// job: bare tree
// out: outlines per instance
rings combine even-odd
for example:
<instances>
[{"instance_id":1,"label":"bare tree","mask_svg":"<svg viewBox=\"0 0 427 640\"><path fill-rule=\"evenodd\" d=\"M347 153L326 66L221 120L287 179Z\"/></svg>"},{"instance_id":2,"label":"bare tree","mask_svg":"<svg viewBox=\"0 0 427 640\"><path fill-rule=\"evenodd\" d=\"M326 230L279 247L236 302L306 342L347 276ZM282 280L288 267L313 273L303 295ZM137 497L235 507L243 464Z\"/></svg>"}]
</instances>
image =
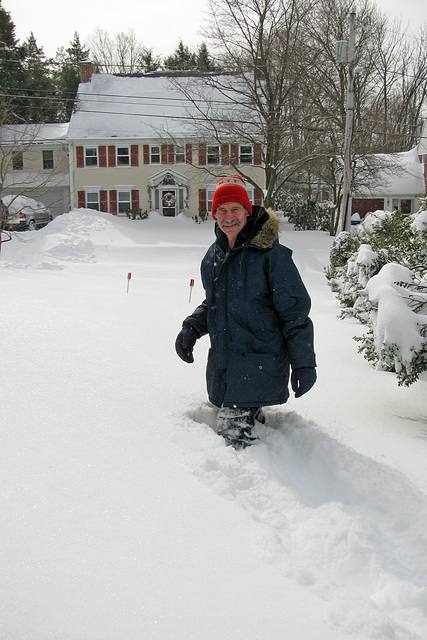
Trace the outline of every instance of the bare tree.
<instances>
[{"instance_id":1,"label":"bare tree","mask_svg":"<svg viewBox=\"0 0 427 640\"><path fill-rule=\"evenodd\" d=\"M220 144L232 141L250 144L262 148L265 177L264 184L256 184L246 169L231 158L229 163L257 189L264 192L264 205L275 206L282 187L295 176L312 156L310 145L311 132L306 117L304 89L311 54L304 45L306 22L316 0L210 0L210 25L206 33L224 73L204 76L204 88L199 81L177 81L186 98L191 101L194 123L198 125L199 134Z\"/></svg>"},{"instance_id":2,"label":"bare tree","mask_svg":"<svg viewBox=\"0 0 427 640\"><path fill-rule=\"evenodd\" d=\"M348 39L350 12L357 11L356 61L361 70L355 81L356 92L352 157L360 159L358 164L354 163L354 183L374 181L384 169L379 160L367 156L380 152L403 151L413 146L420 126L420 113L427 88L426 76L425 33L421 30L418 38L410 40L395 36L396 24L390 29L388 21L370 0L321 0L210 0L210 27L205 34L214 45L222 68L235 76L210 76L205 81L205 97L199 83L182 83L186 99L192 99L196 118L206 121L199 129L206 137L211 136L219 143L233 138L263 145L263 159L265 167L265 184L264 201L267 206L278 204L282 193L298 191L309 195L327 185L332 190L336 211L340 207L346 110L347 67L336 62L336 42ZM227 100L230 106L219 107L218 95ZM252 182L242 166L234 168ZM335 233L337 217L331 220L331 234Z\"/></svg>"},{"instance_id":3,"label":"bare tree","mask_svg":"<svg viewBox=\"0 0 427 640\"><path fill-rule=\"evenodd\" d=\"M160 59L153 54L152 50L145 47L142 43L137 40L134 29L130 29L127 33L122 32L116 34L113 39L108 32L98 27L94 32L87 40L92 60L96 63L102 72L107 73L116 73L129 74L146 72L156 70L160 65Z\"/></svg>"},{"instance_id":4,"label":"bare tree","mask_svg":"<svg viewBox=\"0 0 427 640\"><path fill-rule=\"evenodd\" d=\"M343 170L342 160L346 113L347 65L337 64L335 50L337 41L348 40L349 18L350 11L357 11L357 19L355 62L360 71L355 78L355 98L354 129L352 145L353 186L372 184L388 170L379 157L372 154L409 150L416 143L421 123L420 112L426 92L425 57L421 54L425 42L420 38L403 39L401 24L396 22L390 26L388 19L368 0L362 0L356 4L350 0L326 0L316 5L309 28L309 44L318 54L312 56L312 63L308 74L307 101L313 120L313 127L317 127L319 132L318 146L319 153L314 162L310 164L310 171L331 188L337 213L340 207ZM385 160L391 165L387 168L395 173L398 169L390 156ZM331 234L334 235L338 220L335 216L331 221Z\"/></svg>"},{"instance_id":5,"label":"bare tree","mask_svg":"<svg viewBox=\"0 0 427 640\"><path fill-rule=\"evenodd\" d=\"M93 62L96 63L100 71L104 73L112 73L116 72L115 45L114 41L106 30L97 27L91 36L87 38L86 43L90 50L90 56Z\"/></svg>"}]
</instances>

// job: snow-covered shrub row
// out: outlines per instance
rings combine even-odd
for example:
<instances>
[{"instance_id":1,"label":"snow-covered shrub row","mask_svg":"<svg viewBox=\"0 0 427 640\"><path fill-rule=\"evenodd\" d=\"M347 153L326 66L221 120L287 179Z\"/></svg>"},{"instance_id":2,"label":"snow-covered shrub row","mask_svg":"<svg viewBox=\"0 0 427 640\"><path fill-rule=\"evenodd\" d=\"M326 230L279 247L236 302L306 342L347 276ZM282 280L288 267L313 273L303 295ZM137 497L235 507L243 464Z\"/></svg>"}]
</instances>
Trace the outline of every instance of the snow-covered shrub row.
<instances>
[{"instance_id":1,"label":"snow-covered shrub row","mask_svg":"<svg viewBox=\"0 0 427 640\"><path fill-rule=\"evenodd\" d=\"M329 231L331 218L332 213L335 207L334 203L328 202L319 203L306 198L302 195L286 196L280 203L280 207L287 218L297 231L304 230L314 230Z\"/></svg>"},{"instance_id":2,"label":"snow-covered shrub row","mask_svg":"<svg viewBox=\"0 0 427 640\"><path fill-rule=\"evenodd\" d=\"M341 317L352 316L369 326L365 335L355 338L360 342L359 351L379 369L396 372L399 385L409 385L417 380L421 372L427 370L427 199L422 199L419 213L408 216L403 215L400 211L390 212L378 211L367 216L352 234L345 232L339 234L332 244L329 265L325 272L330 285L343 306Z\"/></svg>"}]
</instances>

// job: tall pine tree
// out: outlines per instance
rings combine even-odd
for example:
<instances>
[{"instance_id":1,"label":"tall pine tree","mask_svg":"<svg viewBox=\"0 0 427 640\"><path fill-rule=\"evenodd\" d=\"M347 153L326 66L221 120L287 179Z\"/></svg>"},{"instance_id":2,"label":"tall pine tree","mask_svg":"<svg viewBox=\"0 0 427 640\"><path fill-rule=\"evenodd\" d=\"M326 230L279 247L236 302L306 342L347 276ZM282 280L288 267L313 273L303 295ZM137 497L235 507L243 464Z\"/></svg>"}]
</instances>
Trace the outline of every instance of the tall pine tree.
<instances>
[{"instance_id":1,"label":"tall pine tree","mask_svg":"<svg viewBox=\"0 0 427 640\"><path fill-rule=\"evenodd\" d=\"M24 45L25 60L23 64L25 71L25 92L27 96L27 121L35 123L50 122L55 122L57 118L58 103L55 93L54 84L51 73L50 67L42 48L38 47L36 40L32 32Z\"/></svg>"},{"instance_id":2,"label":"tall pine tree","mask_svg":"<svg viewBox=\"0 0 427 640\"><path fill-rule=\"evenodd\" d=\"M196 54L190 51L189 47L183 44L181 39L174 53L164 59L164 65L165 69L176 70L187 70L196 69L197 65L196 58Z\"/></svg>"},{"instance_id":3,"label":"tall pine tree","mask_svg":"<svg viewBox=\"0 0 427 640\"><path fill-rule=\"evenodd\" d=\"M2 123L18 123L26 121L25 79L25 71L23 65L25 55L24 48L20 46L15 34L15 26L8 11L0 6L0 87L2 99Z\"/></svg>"},{"instance_id":4,"label":"tall pine tree","mask_svg":"<svg viewBox=\"0 0 427 640\"><path fill-rule=\"evenodd\" d=\"M215 64L210 55L207 46L205 42L202 42L199 47L197 52L196 61L197 69L202 72L212 72L220 70Z\"/></svg>"},{"instance_id":5,"label":"tall pine tree","mask_svg":"<svg viewBox=\"0 0 427 640\"><path fill-rule=\"evenodd\" d=\"M59 105L58 118L60 122L68 122L71 116L74 107L74 103L80 79L80 73L79 69L80 63L88 60L89 56L89 49L82 45L77 32L75 32L73 40L67 49L60 48L57 52L56 61L57 69L54 74Z\"/></svg>"}]
</instances>

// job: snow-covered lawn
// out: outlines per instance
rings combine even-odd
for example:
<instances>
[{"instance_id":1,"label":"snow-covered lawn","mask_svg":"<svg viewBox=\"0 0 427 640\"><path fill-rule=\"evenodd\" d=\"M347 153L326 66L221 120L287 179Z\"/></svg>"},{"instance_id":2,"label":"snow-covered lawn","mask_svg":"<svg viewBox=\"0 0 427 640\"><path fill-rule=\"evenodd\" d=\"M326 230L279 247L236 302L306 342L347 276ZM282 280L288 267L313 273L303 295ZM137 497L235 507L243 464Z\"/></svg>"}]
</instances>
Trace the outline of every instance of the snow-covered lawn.
<instances>
[{"instance_id":1,"label":"snow-covered lawn","mask_svg":"<svg viewBox=\"0 0 427 640\"><path fill-rule=\"evenodd\" d=\"M321 232L295 232L284 224L281 239L291 248L313 301L319 381L307 396L267 410L268 426L259 431L263 443L241 452L226 447L214 431L215 411L206 401L204 375L208 338L197 342L194 365L183 364L174 353L174 341L183 319L203 298L198 265L213 237L213 222L198 225L184 218L170 219L153 214L146 221L131 221L81 209L59 217L39 232L26 232L3 246L0 262L0 472L1 476L0 565L0 639L5 640L404 640L427 638L427 375L408 388L398 387L394 375L374 370L358 352L352 337L364 330L355 320L338 320L339 306L323 275L332 238ZM189 303L191 277L196 283Z\"/></svg>"}]
</instances>

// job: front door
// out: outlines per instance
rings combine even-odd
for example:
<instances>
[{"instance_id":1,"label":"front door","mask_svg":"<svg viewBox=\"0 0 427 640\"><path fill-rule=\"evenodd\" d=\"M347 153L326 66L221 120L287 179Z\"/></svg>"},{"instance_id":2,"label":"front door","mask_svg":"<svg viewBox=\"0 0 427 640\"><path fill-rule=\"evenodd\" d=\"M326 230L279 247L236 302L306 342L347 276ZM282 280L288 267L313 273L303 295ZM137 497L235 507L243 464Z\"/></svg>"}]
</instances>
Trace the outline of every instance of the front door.
<instances>
[{"instance_id":1,"label":"front door","mask_svg":"<svg viewBox=\"0 0 427 640\"><path fill-rule=\"evenodd\" d=\"M175 217L176 213L176 191L173 189L165 189L161 191L162 211L163 216Z\"/></svg>"}]
</instances>

